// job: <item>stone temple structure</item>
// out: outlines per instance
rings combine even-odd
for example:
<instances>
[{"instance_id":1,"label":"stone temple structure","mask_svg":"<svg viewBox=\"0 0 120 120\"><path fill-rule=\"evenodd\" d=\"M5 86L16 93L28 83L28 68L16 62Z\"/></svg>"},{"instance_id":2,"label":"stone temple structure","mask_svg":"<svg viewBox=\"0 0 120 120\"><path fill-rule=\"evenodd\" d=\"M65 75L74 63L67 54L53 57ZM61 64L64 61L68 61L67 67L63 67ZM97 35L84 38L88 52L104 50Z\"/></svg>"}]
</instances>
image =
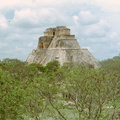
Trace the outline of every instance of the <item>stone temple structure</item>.
<instances>
[{"instance_id":1,"label":"stone temple structure","mask_svg":"<svg viewBox=\"0 0 120 120\"><path fill-rule=\"evenodd\" d=\"M34 63L39 63L43 65L45 65L49 62L54 60L58 60L62 66L64 62L71 62L75 64L86 64L86 63L91 65L95 67L93 68L97 68L99 67L99 63L92 55L87 49L83 48L80 47L76 39L75 40L75 35L71 35L70 33L70 29L64 26L60 26L53 28L49 28L45 30L44 35L45 36L41 36L39 39L37 48L30 53L27 59L27 61L29 64Z\"/></svg>"}]
</instances>

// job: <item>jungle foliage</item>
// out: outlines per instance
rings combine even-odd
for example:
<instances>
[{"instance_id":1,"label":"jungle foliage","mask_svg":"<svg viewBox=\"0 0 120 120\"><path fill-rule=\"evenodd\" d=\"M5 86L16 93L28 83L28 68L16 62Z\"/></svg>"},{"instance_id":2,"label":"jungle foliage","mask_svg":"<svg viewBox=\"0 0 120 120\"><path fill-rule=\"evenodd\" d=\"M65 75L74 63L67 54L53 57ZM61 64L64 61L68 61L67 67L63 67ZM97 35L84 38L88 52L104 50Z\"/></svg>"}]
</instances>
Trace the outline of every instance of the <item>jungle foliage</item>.
<instances>
[{"instance_id":1,"label":"jungle foliage","mask_svg":"<svg viewBox=\"0 0 120 120\"><path fill-rule=\"evenodd\" d=\"M120 89L119 91L120 85L120 56L117 56L111 59L105 61L101 61L101 65L102 67L98 69L94 69L89 66L80 66L82 65L75 66L71 63L66 63L62 66L60 66L59 62L55 60L49 63L45 66L35 63L29 65L25 62L17 59L11 59L7 58L1 61L0 62L0 120L30 120L31 117L35 120L49 120L47 119L56 120L116 120L120 119L120 107L119 109L120 104L119 99L120 101Z\"/></svg>"}]
</instances>

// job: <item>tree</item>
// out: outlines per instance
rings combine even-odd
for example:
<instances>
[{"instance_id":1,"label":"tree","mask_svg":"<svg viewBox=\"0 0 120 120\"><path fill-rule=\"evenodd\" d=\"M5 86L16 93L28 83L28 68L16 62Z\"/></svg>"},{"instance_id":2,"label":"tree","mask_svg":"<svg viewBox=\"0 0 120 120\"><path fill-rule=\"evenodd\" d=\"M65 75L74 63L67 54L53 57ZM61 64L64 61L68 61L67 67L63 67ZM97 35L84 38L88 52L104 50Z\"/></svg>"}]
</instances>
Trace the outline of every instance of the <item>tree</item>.
<instances>
[{"instance_id":1,"label":"tree","mask_svg":"<svg viewBox=\"0 0 120 120\"><path fill-rule=\"evenodd\" d=\"M25 97L26 92L24 88L25 86L23 85L26 85L22 82L15 79L14 78L9 72L3 71L0 69L0 118L1 120L5 120L18 119L16 120L22 119L22 116L24 112L24 106L26 98Z\"/></svg>"},{"instance_id":2,"label":"tree","mask_svg":"<svg viewBox=\"0 0 120 120\"><path fill-rule=\"evenodd\" d=\"M53 61L52 61L46 64L45 69L45 70L47 73L51 72L55 72L59 69L60 65L59 61L55 60Z\"/></svg>"},{"instance_id":3,"label":"tree","mask_svg":"<svg viewBox=\"0 0 120 120\"><path fill-rule=\"evenodd\" d=\"M101 62L102 68L103 68L110 72L111 71L116 71L120 72L120 56L116 56L111 59L109 59L102 61Z\"/></svg>"},{"instance_id":4,"label":"tree","mask_svg":"<svg viewBox=\"0 0 120 120\"><path fill-rule=\"evenodd\" d=\"M118 112L119 112L119 95L120 73L116 70L109 70L101 68L99 69L92 69L88 66L75 66L71 63L66 63L60 67L59 61L53 61L49 63L43 67L42 65L34 63L29 65L24 62L17 60L11 59L13 60L8 59L0 62L0 120L10 120L14 119L18 120L34 118L35 120L44 119L49 119L68 120L72 119L73 120L77 119L78 120L92 120L111 119L111 120L119 118Z\"/></svg>"},{"instance_id":5,"label":"tree","mask_svg":"<svg viewBox=\"0 0 120 120\"><path fill-rule=\"evenodd\" d=\"M65 93L63 94L66 94L68 98L67 98L69 102L71 102L72 103L68 106L71 106L71 108L77 111L78 117L77 119L81 120L84 119L115 119L118 117L117 114L119 107L118 108L119 100L119 94L118 96L119 89L118 89L120 81L119 82L119 77L114 76L114 74L108 74L105 70L99 69L91 69L83 67L76 67L72 69L71 70L70 72L66 74L66 77L64 85L66 86L64 90L65 90ZM108 109L108 106L112 106L112 110Z\"/></svg>"}]
</instances>

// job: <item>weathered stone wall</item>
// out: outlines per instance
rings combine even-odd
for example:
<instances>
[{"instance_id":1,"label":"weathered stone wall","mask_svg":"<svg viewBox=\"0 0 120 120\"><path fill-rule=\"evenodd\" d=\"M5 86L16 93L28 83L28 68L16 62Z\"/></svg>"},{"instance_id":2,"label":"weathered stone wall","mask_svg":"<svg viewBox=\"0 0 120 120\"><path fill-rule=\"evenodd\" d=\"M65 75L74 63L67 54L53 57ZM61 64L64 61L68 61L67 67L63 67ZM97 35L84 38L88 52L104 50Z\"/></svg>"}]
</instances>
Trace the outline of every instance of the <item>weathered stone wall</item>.
<instances>
[{"instance_id":1,"label":"weathered stone wall","mask_svg":"<svg viewBox=\"0 0 120 120\"><path fill-rule=\"evenodd\" d=\"M82 64L82 65L85 64L90 64L94 66L94 68L96 68L100 67L99 63L91 54L87 49L59 49L55 48L57 49L52 49L48 48L48 49L39 50L35 51L31 54L28 56L27 61L29 64L32 63L39 63L45 65L49 62L53 60L58 60L62 66L65 62L71 62L75 64L75 65Z\"/></svg>"},{"instance_id":2,"label":"weathered stone wall","mask_svg":"<svg viewBox=\"0 0 120 120\"><path fill-rule=\"evenodd\" d=\"M38 44L37 49L43 49L48 48L53 38L52 36L43 36L39 38L39 40Z\"/></svg>"},{"instance_id":3,"label":"weathered stone wall","mask_svg":"<svg viewBox=\"0 0 120 120\"><path fill-rule=\"evenodd\" d=\"M64 62L73 62L75 64L90 64L94 66L96 68L100 67L99 63L92 55L87 49L82 49L75 38L75 36L74 35L70 35L70 29L69 29L64 26L59 27L46 29L45 33L44 31L44 36L40 37L39 40L38 44L37 49L32 51L32 53L30 53L27 59L27 61L29 64L32 63L39 63L45 65L49 62L53 60L58 60L62 66Z\"/></svg>"},{"instance_id":4,"label":"weathered stone wall","mask_svg":"<svg viewBox=\"0 0 120 120\"><path fill-rule=\"evenodd\" d=\"M70 35L70 29L69 29L64 26L59 27L61 26L54 28L50 28L46 29L45 33L44 31L44 36L54 36L57 35L55 36L62 35Z\"/></svg>"},{"instance_id":5,"label":"weathered stone wall","mask_svg":"<svg viewBox=\"0 0 120 120\"><path fill-rule=\"evenodd\" d=\"M68 29L61 29L63 30L58 30L56 31L56 35L60 35L58 36L63 35L70 35L70 30Z\"/></svg>"},{"instance_id":6,"label":"weathered stone wall","mask_svg":"<svg viewBox=\"0 0 120 120\"><path fill-rule=\"evenodd\" d=\"M54 36L56 31L56 29L54 28L50 28L46 29L46 31L44 32L44 36Z\"/></svg>"},{"instance_id":7,"label":"weathered stone wall","mask_svg":"<svg viewBox=\"0 0 120 120\"><path fill-rule=\"evenodd\" d=\"M60 39L56 37L56 38L53 39L49 47L50 48L52 49L57 48L64 49L62 48L67 49L72 49L77 48L75 49L80 49L80 47L76 39L67 39L63 38L65 39Z\"/></svg>"},{"instance_id":8,"label":"weathered stone wall","mask_svg":"<svg viewBox=\"0 0 120 120\"><path fill-rule=\"evenodd\" d=\"M57 36L57 39L69 39L67 40L71 39L75 39L75 35L61 35Z\"/></svg>"},{"instance_id":9,"label":"weathered stone wall","mask_svg":"<svg viewBox=\"0 0 120 120\"><path fill-rule=\"evenodd\" d=\"M50 32L44 32L44 36L53 36L53 31L48 31Z\"/></svg>"}]
</instances>

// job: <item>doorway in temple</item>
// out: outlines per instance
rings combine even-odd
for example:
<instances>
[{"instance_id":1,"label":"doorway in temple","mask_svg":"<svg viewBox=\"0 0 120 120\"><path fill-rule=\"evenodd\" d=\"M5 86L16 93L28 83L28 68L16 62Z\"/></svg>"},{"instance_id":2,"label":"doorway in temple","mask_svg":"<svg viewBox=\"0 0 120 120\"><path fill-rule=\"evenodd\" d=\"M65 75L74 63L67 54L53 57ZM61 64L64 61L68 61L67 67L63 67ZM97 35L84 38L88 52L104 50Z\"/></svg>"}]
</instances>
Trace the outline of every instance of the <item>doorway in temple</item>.
<instances>
[{"instance_id":1,"label":"doorway in temple","mask_svg":"<svg viewBox=\"0 0 120 120\"><path fill-rule=\"evenodd\" d=\"M53 32L53 36L55 36L55 32Z\"/></svg>"}]
</instances>

